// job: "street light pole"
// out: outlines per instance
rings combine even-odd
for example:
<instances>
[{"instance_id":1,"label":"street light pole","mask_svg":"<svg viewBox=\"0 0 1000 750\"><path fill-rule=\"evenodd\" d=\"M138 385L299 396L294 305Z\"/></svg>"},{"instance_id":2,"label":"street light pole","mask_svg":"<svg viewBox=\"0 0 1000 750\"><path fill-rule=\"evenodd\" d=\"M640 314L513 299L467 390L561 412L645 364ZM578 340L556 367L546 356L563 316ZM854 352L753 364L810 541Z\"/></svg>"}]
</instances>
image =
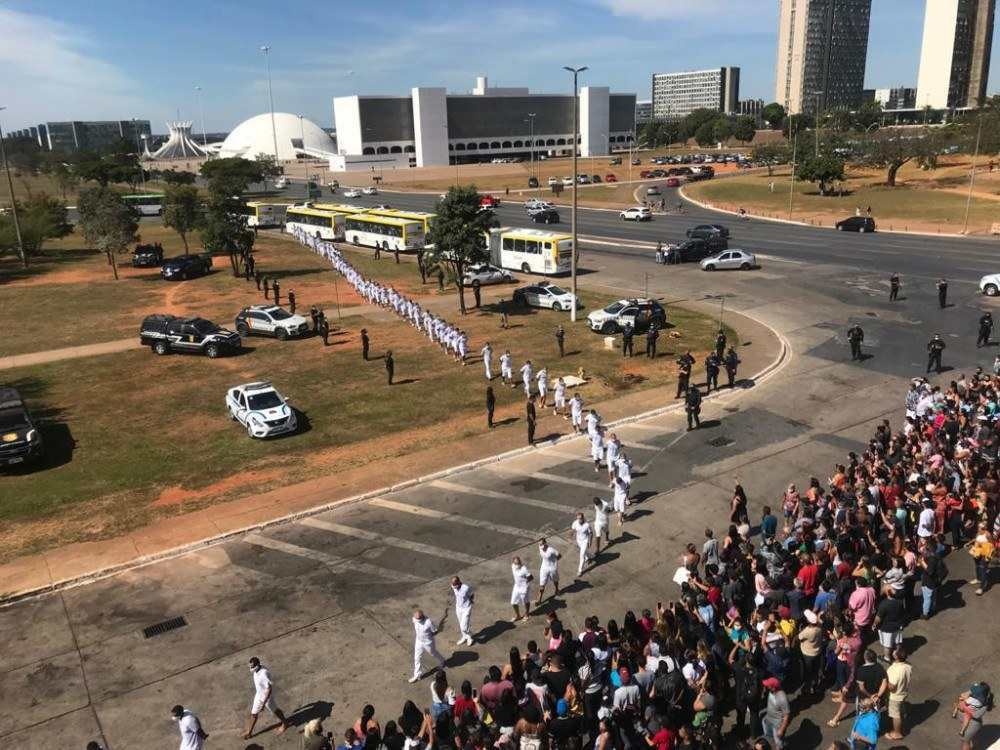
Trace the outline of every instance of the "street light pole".
<instances>
[{"instance_id":1,"label":"street light pole","mask_svg":"<svg viewBox=\"0 0 1000 750\"><path fill-rule=\"evenodd\" d=\"M571 231L572 241L571 270L571 322L576 322L577 300L577 258L578 254L577 241L577 209L578 187L578 146L579 116L578 75L587 70L587 66L576 68L564 66L565 70L573 74L573 100L574 109L572 149L573 183L573 191L571 209Z\"/></svg>"},{"instance_id":2,"label":"street light pole","mask_svg":"<svg viewBox=\"0 0 1000 750\"><path fill-rule=\"evenodd\" d=\"M199 111L203 136L203 146L207 146L207 137L205 125L204 112L201 93L203 88L199 85L195 85L195 89L197 93Z\"/></svg>"},{"instance_id":3,"label":"street light pole","mask_svg":"<svg viewBox=\"0 0 1000 750\"><path fill-rule=\"evenodd\" d=\"M28 267L27 257L24 249L19 220L18 211L14 194L14 190L9 163L6 156L2 126L0 124L0 160L3 164L7 179L11 201L11 207L17 244L18 254L24 268ZM5 110L7 107L0 107L0 111Z\"/></svg>"},{"instance_id":4,"label":"street light pole","mask_svg":"<svg viewBox=\"0 0 1000 750\"><path fill-rule=\"evenodd\" d=\"M142 156L141 140L139 132L136 118L132 118L133 129L135 134L137 146L137 161L139 165L140 175L140 182L143 193L146 190L144 173L144 169L141 162Z\"/></svg>"},{"instance_id":5,"label":"street light pole","mask_svg":"<svg viewBox=\"0 0 1000 750\"><path fill-rule=\"evenodd\" d=\"M817 159L819 156L820 132L820 101L819 97L825 93L824 91L814 91L816 105L814 114L815 120L815 155Z\"/></svg>"},{"instance_id":6,"label":"street light pole","mask_svg":"<svg viewBox=\"0 0 1000 750\"><path fill-rule=\"evenodd\" d=\"M534 154L535 148L533 126L536 113L528 113L529 130L529 134L531 147L529 159L529 175L535 177L534 164ZM540 190L539 188L538 194L540 194Z\"/></svg>"},{"instance_id":7,"label":"street light pole","mask_svg":"<svg viewBox=\"0 0 1000 750\"><path fill-rule=\"evenodd\" d=\"M964 221L963 234L968 234L969 217L975 179L976 162L979 150L983 125L983 119L980 113L979 119L977 135L971 171Z\"/></svg>"},{"instance_id":8,"label":"street light pole","mask_svg":"<svg viewBox=\"0 0 1000 750\"><path fill-rule=\"evenodd\" d=\"M793 151L791 165L789 200L788 219L792 220L795 171L796 161L797 137L797 132L794 125L794 115L789 115L789 126L793 133Z\"/></svg>"},{"instance_id":9,"label":"street light pole","mask_svg":"<svg viewBox=\"0 0 1000 750\"><path fill-rule=\"evenodd\" d=\"M264 55L268 82L268 90L273 140L275 160L278 161L278 147L277 140L273 97L271 71L269 61L269 54L271 47L263 44L260 48Z\"/></svg>"}]
</instances>

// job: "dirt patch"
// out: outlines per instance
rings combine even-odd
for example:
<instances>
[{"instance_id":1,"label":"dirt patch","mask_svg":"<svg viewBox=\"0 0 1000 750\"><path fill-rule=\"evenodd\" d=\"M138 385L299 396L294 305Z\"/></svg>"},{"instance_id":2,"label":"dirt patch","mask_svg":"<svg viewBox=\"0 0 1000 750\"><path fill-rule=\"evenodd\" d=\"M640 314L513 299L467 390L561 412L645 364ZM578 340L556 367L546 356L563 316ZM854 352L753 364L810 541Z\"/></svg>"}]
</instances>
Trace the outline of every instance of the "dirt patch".
<instances>
[{"instance_id":1,"label":"dirt patch","mask_svg":"<svg viewBox=\"0 0 1000 750\"><path fill-rule=\"evenodd\" d=\"M151 504L152 507L157 508L179 505L192 500L204 501L218 495L242 488L248 488L253 485L258 485L276 480L284 475L284 471L277 469L250 471L230 476L206 486L196 489L187 489L177 486L169 487L163 490Z\"/></svg>"}]
</instances>

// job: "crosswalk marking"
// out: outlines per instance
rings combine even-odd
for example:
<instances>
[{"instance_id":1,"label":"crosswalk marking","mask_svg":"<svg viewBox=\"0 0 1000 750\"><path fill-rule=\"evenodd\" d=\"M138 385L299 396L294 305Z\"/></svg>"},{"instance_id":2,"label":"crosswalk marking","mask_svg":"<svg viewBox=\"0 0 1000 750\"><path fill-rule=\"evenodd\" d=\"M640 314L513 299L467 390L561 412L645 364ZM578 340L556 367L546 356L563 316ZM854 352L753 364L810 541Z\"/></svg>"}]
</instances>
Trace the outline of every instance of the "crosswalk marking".
<instances>
[{"instance_id":1,"label":"crosswalk marking","mask_svg":"<svg viewBox=\"0 0 1000 750\"><path fill-rule=\"evenodd\" d=\"M442 512L437 510L381 498L376 498L370 501L371 505L397 511L425 517L453 522L473 527L485 529L506 535L533 538L539 536L538 532L467 517L459 514Z\"/></svg>"},{"instance_id":2,"label":"crosswalk marking","mask_svg":"<svg viewBox=\"0 0 1000 750\"><path fill-rule=\"evenodd\" d=\"M498 491L480 489L445 480L436 480L431 484L442 489L481 496L493 499L510 501L560 513L574 512L578 510L576 506L531 498Z\"/></svg>"},{"instance_id":3,"label":"crosswalk marking","mask_svg":"<svg viewBox=\"0 0 1000 750\"><path fill-rule=\"evenodd\" d=\"M352 570L396 581L413 582L421 582L425 579L407 573L385 568L357 559L344 558L321 551L293 544L255 533L251 533L244 537L243 542L296 556L314 560L336 570Z\"/></svg>"},{"instance_id":4,"label":"crosswalk marking","mask_svg":"<svg viewBox=\"0 0 1000 750\"><path fill-rule=\"evenodd\" d=\"M661 446L635 441L627 441L623 441L623 447L627 449L630 448L636 448L642 450L658 451L663 450Z\"/></svg>"},{"instance_id":5,"label":"crosswalk marking","mask_svg":"<svg viewBox=\"0 0 1000 750\"><path fill-rule=\"evenodd\" d=\"M605 492L609 489L607 484L557 475L548 472L532 471L529 477L560 483L574 485ZM487 467L490 469L501 473L523 475L523 473L513 467L508 467L500 464Z\"/></svg>"},{"instance_id":6,"label":"crosswalk marking","mask_svg":"<svg viewBox=\"0 0 1000 750\"><path fill-rule=\"evenodd\" d=\"M485 559L471 555L434 546L390 536L380 533L376 533L313 517L309 517L299 520L298 524L364 540L383 543L388 546L401 548L428 555L473 564L481 563Z\"/></svg>"},{"instance_id":7,"label":"crosswalk marking","mask_svg":"<svg viewBox=\"0 0 1000 750\"><path fill-rule=\"evenodd\" d=\"M547 448L543 450L544 455L550 455L569 460L581 461L588 463L592 463L592 459L588 455L572 453L553 448Z\"/></svg>"},{"instance_id":8,"label":"crosswalk marking","mask_svg":"<svg viewBox=\"0 0 1000 750\"><path fill-rule=\"evenodd\" d=\"M630 423L614 427L615 431L621 431L629 429L636 429L642 431L647 431L659 434L664 434L670 431L663 427L642 423L635 422L637 423Z\"/></svg>"}]
</instances>

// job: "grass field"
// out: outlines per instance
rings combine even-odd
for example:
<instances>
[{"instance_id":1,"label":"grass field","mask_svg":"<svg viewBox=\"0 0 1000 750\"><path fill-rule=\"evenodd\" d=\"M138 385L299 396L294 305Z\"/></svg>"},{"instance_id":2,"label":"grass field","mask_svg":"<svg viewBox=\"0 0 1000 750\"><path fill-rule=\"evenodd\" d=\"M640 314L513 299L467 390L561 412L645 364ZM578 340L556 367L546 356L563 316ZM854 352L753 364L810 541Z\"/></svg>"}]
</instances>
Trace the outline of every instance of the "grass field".
<instances>
[{"instance_id":1,"label":"grass field","mask_svg":"<svg viewBox=\"0 0 1000 750\"><path fill-rule=\"evenodd\" d=\"M44 423L43 434L50 453L40 469L0 473L0 529L6 542L0 560L70 542L112 536L158 518L313 477L421 448L447 445L484 431L482 402L485 383L479 361L462 367L382 309L361 306L341 281L338 289L347 314L338 322L335 317L333 275L313 254L289 241L261 235L259 262L282 270L288 290L293 278L303 307L321 302L339 328L327 348L314 338L283 342L262 338L250 338L242 355L214 360L192 355L155 356L146 349L3 371L2 382L18 387ZM673 349L685 348L702 357L716 328L713 320L678 308L668 311L677 339L665 336L658 361L639 357L624 361L580 321L572 328L564 312L512 310L510 329L500 330L494 300L510 293L506 288L485 293L485 306L461 319L476 352L488 338L497 354L509 348L519 365L526 357L549 368L552 379L584 368L589 382L582 389L588 403L669 382L674 378ZM4 299L16 293L18 322L46 316L37 305L74 307L80 344L91 340L106 314L121 324L115 335L134 335L142 311L159 304L161 283L138 276L102 282L100 303L87 296L91 284L65 277L67 263L75 274L107 275L102 257L68 248L66 261L56 252L48 269L4 286ZM304 416L299 434L270 441L252 441L224 413L225 388L262 377L273 381ZM254 301L246 283L222 271L209 277L173 285L175 308L195 312L219 310L218 322L229 324L240 300ZM455 294L437 295L434 285L421 286L414 264L374 261L369 253L348 250L356 267L418 296L423 303L457 320ZM369 329L374 355L393 349L399 386L386 387L383 360L361 361L359 328ZM523 392L497 387L498 417L522 415ZM567 327L567 358L556 357L553 332L560 322ZM14 339L21 350L38 346L20 332ZM584 293L587 310L609 298ZM0 322L7 331L16 317L3 308Z\"/></svg>"}]
</instances>

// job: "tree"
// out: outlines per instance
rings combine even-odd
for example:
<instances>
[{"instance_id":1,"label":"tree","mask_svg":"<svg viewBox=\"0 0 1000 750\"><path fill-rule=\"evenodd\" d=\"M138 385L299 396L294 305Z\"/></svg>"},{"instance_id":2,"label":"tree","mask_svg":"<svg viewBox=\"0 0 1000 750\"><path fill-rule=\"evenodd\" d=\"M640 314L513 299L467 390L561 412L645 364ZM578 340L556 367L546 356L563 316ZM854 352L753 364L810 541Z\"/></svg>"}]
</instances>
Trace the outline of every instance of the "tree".
<instances>
[{"instance_id":1,"label":"tree","mask_svg":"<svg viewBox=\"0 0 1000 750\"><path fill-rule=\"evenodd\" d=\"M777 129L783 126L786 114L785 108L777 102L773 102L763 107L761 111L761 118L769 125L771 129Z\"/></svg>"},{"instance_id":2,"label":"tree","mask_svg":"<svg viewBox=\"0 0 1000 750\"><path fill-rule=\"evenodd\" d=\"M789 139L796 134L800 134L814 125L814 120L811 116L801 113L787 116L783 121L781 126L783 134Z\"/></svg>"},{"instance_id":3,"label":"tree","mask_svg":"<svg viewBox=\"0 0 1000 750\"><path fill-rule=\"evenodd\" d=\"M458 290L461 314L466 312L464 293L464 274L468 266L477 263L488 262L490 258L486 235L489 229L499 225L491 210L480 210L480 197L475 186L452 186L446 195L438 202L436 210L437 216L433 225L432 234L433 250L428 250L429 261L446 269L449 277Z\"/></svg>"},{"instance_id":4,"label":"tree","mask_svg":"<svg viewBox=\"0 0 1000 750\"><path fill-rule=\"evenodd\" d=\"M883 112L881 103L877 101L869 101L862 104L854 114L854 128L860 132L866 132L871 130L881 122Z\"/></svg>"},{"instance_id":5,"label":"tree","mask_svg":"<svg viewBox=\"0 0 1000 750\"><path fill-rule=\"evenodd\" d=\"M710 147L716 145L715 130L715 123L711 121L707 121L700 125L694 134L694 138L698 145L704 147Z\"/></svg>"},{"instance_id":6,"label":"tree","mask_svg":"<svg viewBox=\"0 0 1000 750\"><path fill-rule=\"evenodd\" d=\"M198 191L193 185L170 185L165 189L163 205L163 222L165 226L172 228L178 233L182 240L187 255L189 251L187 235L197 227L200 219L201 200Z\"/></svg>"},{"instance_id":7,"label":"tree","mask_svg":"<svg viewBox=\"0 0 1000 750\"><path fill-rule=\"evenodd\" d=\"M282 169L273 154L268 154L261 152L256 155L254 160L260 165L261 174L266 188L268 179L275 179L282 174Z\"/></svg>"},{"instance_id":8,"label":"tree","mask_svg":"<svg viewBox=\"0 0 1000 750\"><path fill-rule=\"evenodd\" d=\"M206 249L214 253L224 253L228 255L234 276L239 276L241 259L245 262L246 256L252 248L255 240L255 232L247 226L242 214L241 196L251 184L262 180L261 164L257 162L235 157L207 161L201 167L201 174L208 182L208 200L205 214L199 229L202 241Z\"/></svg>"},{"instance_id":9,"label":"tree","mask_svg":"<svg viewBox=\"0 0 1000 750\"><path fill-rule=\"evenodd\" d=\"M741 116L736 119L733 129L733 136L738 140L744 143L749 143L754 139L756 132L756 124L753 116Z\"/></svg>"},{"instance_id":10,"label":"tree","mask_svg":"<svg viewBox=\"0 0 1000 750\"><path fill-rule=\"evenodd\" d=\"M828 195L827 185L832 181L844 181L844 161L838 157L822 154L818 157L808 156L796 166L796 177L801 180L818 183L820 195Z\"/></svg>"},{"instance_id":11,"label":"tree","mask_svg":"<svg viewBox=\"0 0 1000 750\"><path fill-rule=\"evenodd\" d=\"M693 111L684 117L679 123L680 135L683 140L692 137L697 138L697 131L706 123L713 123L720 116L718 111L713 109L701 108Z\"/></svg>"},{"instance_id":12,"label":"tree","mask_svg":"<svg viewBox=\"0 0 1000 750\"><path fill-rule=\"evenodd\" d=\"M79 185L80 179L75 172L67 165L61 162L54 165L52 171L52 175L56 183L59 188L64 202L68 199L68 193L73 190Z\"/></svg>"},{"instance_id":13,"label":"tree","mask_svg":"<svg viewBox=\"0 0 1000 750\"><path fill-rule=\"evenodd\" d=\"M898 170L905 164L912 160L917 162L920 167L933 168L937 165L937 157L943 144L938 133L931 129L924 127L915 132L910 129L889 128L880 130L872 134L860 144L861 155L859 160L866 165L886 170L886 186L895 187Z\"/></svg>"},{"instance_id":14,"label":"tree","mask_svg":"<svg viewBox=\"0 0 1000 750\"><path fill-rule=\"evenodd\" d=\"M753 147L752 158L755 163L764 164L768 170L768 177L773 176L773 167L778 164L784 164L790 162L791 158L791 146L786 142L772 142L768 143L762 143Z\"/></svg>"},{"instance_id":15,"label":"tree","mask_svg":"<svg viewBox=\"0 0 1000 750\"><path fill-rule=\"evenodd\" d=\"M732 136L734 132L734 128L733 124L727 116L719 116L713 123L713 137L716 142L721 143L727 142Z\"/></svg>"},{"instance_id":16,"label":"tree","mask_svg":"<svg viewBox=\"0 0 1000 750\"><path fill-rule=\"evenodd\" d=\"M829 130L839 132L846 132L850 130L854 127L856 122L854 114L845 108L839 107L826 113L820 126Z\"/></svg>"},{"instance_id":17,"label":"tree","mask_svg":"<svg viewBox=\"0 0 1000 750\"><path fill-rule=\"evenodd\" d=\"M120 193L105 186L101 186L81 191L77 203L80 227L86 240L95 248L105 253L109 264L112 268L114 279L119 279L115 255L121 252L134 241L139 222L139 216L135 209L125 203Z\"/></svg>"},{"instance_id":18,"label":"tree","mask_svg":"<svg viewBox=\"0 0 1000 750\"><path fill-rule=\"evenodd\" d=\"M233 196L239 196L247 190L250 184L262 181L263 177L262 167L259 162L235 157L210 160L202 164L200 170L201 176L207 180L210 196L220 195Z\"/></svg>"},{"instance_id":19,"label":"tree","mask_svg":"<svg viewBox=\"0 0 1000 750\"><path fill-rule=\"evenodd\" d=\"M43 193L30 196L23 204L18 202L18 216L24 255L22 261L26 268L30 257L41 254L44 243L50 239L64 237L72 232L72 227L67 220L67 211L62 202ZM12 213L0 214L0 255L16 247L16 234Z\"/></svg>"},{"instance_id":20,"label":"tree","mask_svg":"<svg viewBox=\"0 0 1000 750\"><path fill-rule=\"evenodd\" d=\"M168 170L163 170L158 173L158 178L169 185L192 185L195 183L197 176L195 173L187 171L178 171L172 168Z\"/></svg>"}]
</instances>

